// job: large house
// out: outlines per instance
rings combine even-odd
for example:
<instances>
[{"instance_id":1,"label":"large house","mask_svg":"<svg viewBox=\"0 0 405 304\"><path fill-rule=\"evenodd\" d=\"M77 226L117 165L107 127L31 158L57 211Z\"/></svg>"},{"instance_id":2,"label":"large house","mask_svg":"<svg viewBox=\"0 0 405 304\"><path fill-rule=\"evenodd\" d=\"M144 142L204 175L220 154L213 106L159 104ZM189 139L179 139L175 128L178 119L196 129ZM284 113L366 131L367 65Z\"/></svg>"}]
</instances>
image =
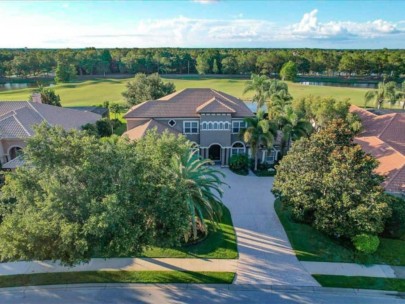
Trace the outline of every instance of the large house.
<instances>
[{"instance_id":1,"label":"large house","mask_svg":"<svg viewBox=\"0 0 405 304\"><path fill-rule=\"evenodd\" d=\"M13 169L21 165L22 161L21 157L18 157L20 150L24 148L26 144L26 140L34 134L34 125L45 122L52 126L58 125L67 130L74 129L81 129L82 126L88 123L94 123L101 119L101 115L98 114L43 104L41 102L37 95L33 102L27 101L0 101L0 160L3 169Z\"/></svg>"},{"instance_id":2,"label":"large house","mask_svg":"<svg viewBox=\"0 0 405 304\"><path fill-rule=\"evenodd\" d=\"M131 108L124 117L127 121L127 131L123 134L133 140L141 138L147 131L155 128L159 133L167 130L176 134L183 134L198 146L201 157L211 159L224 166L228 166L230 157L235 154L248 153L246 145L240 138L240 130L245 127L244 119L254 115L242 100L222 92L206 88L198 88L194 89L185 89L156 100L147 101ZM269 161L275 157L273 150L263 149L260 153L261 159Z\"/></svg>"},{"instance_id":3,"label":"large house","mask_svg":"<svg viewBox=\"0 0 405 304\"><path fill-rule=\"evenodd\" d=\"M385 182L383 184L387 192L405 195L405 113L391 113L382 115L378 115L356 106L352 105L350 111L357 114L362 121L363 127L363 131L355 138L355 142L359 144L365 152L369 153L379 160L380 164L376 170L377 173L386 176Z\"/></svg>"}]
</instances>

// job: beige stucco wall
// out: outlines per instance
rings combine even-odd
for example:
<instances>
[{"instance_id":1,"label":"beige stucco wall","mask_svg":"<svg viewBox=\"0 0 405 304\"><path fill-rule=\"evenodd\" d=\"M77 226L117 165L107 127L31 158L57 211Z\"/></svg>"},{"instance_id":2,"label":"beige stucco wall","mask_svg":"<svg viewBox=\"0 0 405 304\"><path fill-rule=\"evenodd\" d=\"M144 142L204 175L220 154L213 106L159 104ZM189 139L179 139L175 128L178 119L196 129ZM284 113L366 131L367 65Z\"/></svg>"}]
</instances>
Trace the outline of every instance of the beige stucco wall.
<instances>
[{"instance_id":1,"label":"beige stucco wall","mask_svg":"<svg viewBox=\"0 0 405 304\"><path fill-rule=\"evenodd\" d=\"M24 148L26 145L26 141L25 141L21 139L2 139L0 142L0 147L1 145L0 152L0 159L1 163L4 163L10 160L8 157L8 155L10 148L17 146L18 147Z\"/></svg>"}]
</instances>

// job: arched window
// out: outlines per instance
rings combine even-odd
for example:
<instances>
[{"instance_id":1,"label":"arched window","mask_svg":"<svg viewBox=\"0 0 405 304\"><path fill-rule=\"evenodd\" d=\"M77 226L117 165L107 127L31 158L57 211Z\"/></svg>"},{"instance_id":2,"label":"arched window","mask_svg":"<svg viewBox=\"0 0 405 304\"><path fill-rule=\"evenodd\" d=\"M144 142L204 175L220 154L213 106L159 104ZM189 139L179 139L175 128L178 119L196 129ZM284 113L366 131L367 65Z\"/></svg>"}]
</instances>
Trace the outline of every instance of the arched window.
<instances>
[{"instance_id":1,"label":"arched window","mask_svg":"<svg viewBox=\"0 0 405 304\"><path fill-rule=\"evenodd\" d=\"M206 130L207 128L207 122L204 122L201 124L202 130Z\"/></svg>"},{"instance_id":2,"label":"arched window","mask_svg":"<svg viewBox=\"0 0 405 304\"><path fill-rule=\"evenodd\" d=\"M218 123L216 122L214 122L213 127L214 130L217 130L218 128Z\"/></svg>"},{"instance_id":3,"label":"arched window","mask_svg":"<svg viewBox=\"0 0 405 304\"><path fill-rule=\"evenodd\" d=\"M213 129L213 124L214 123L210 122L208 124L208 129L211 130Z\"/></svg>"},{"instance_id":4,"label":"arched window","mask_svg":"<svg viewBox=\"0 0 405 304\"><path fill-rule=\"evenodd\" d=\"M245 145L243 143L239 142L235 142L232 146L231 154L232 156L234 155L245 154L246 148L245 150Z\"/></svg>"},{"instance_id":5,"label":"arched window","mask_svg":"<svg viewBox=\"0 0 405 304\"><path fill-rule=\"evenodd\" d=\"M15 147L11 147L9 151L9 160L11 160L15 158L20 155L22 151L21 152L22 148L18 146L13 146Z\"/></svg>"}]
</instances>

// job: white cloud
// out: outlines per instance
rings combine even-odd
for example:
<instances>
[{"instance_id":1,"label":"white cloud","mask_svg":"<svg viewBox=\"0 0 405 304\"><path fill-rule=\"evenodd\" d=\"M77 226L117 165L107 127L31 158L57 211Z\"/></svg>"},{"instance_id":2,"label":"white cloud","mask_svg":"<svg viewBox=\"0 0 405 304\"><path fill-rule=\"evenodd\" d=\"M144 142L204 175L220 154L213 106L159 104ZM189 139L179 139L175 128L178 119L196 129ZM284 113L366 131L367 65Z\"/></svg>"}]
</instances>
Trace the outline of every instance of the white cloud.
<instances>
[{"instance_id":1,"label":"white cloud","mask_svg":"<svg viewBox=\"0 0 405 304\"><path fill-rule=\"evenodd\" d=\"M365 22L339 21L319 22L317 17L318 11L314 10L305 14L298 23L282 27L268 20L246 19L242 14L239 18L221 19L206 19L190 18L182 16L165 19L121 20L120 22L106 21L101 24L95 24L91 22L73 22L68 18L56 18L51 15L27 14L2 10L0 4L0 29L12 28L12 31L3 30L0 41L0 47L41 47L46 48L71 47L71 48L92 46L99 47L159 47L163 46L178 47L270 47L278 46L313 47L329 46L338 47L334 42L353 39L357 43L375 43L375 47L405 47L404 43L405 39L404 22L393 23L383 20L377 20ZM385 39L391 39L391 46L383 44ZM314 39L318 41L319 45L313 43Z\"/></svg>"},{"instance_id":2,"label":"white cloud","mask_svg":"<svg viewBox=\"0 0 405 304\"><path fill-rule=\"evenodd\" d=\"M292 37L303 39L307 38L314 39L343 39L355 37L364 38L374 38L401 32L401 30L393 23L386 21L380 19L361 23L348 21L330 21L326 23L318 22L317 14L319 10L315 9L308 13L305 14L299 23L291 25L288 28L291 32Z\"/></svg>"},{"instance_id":3,"label":"white cloud","mask_svg":"<svg viewBox=\"0 0 405 304\"><path fill-rule=\"evenodd\" d=\"M220 1L218 0L193 0L193 2L204 4L210 4L215 3Z\"/></svg>"}]
</instances>

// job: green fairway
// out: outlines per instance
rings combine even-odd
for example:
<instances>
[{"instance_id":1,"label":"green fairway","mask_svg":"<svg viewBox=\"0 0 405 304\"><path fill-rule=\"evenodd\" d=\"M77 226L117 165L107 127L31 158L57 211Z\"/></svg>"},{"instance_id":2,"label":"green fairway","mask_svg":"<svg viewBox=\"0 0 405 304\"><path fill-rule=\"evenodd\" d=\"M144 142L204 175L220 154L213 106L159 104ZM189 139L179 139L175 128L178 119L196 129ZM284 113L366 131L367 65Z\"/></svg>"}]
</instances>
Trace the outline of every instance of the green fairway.
<instances>
[{"instance_id":1,"label":"green fairway","mask_svg":"<svg viewBox=\"0 0 405 304\"><path fill-rule=\"evenodd\" d=\"M125 89L125 84L133 78L115 79L101 79L72 83L62 84L54 86L56 93L60 95L63 106L74 106L97 105L101 104L105 101L125 103L125 101L121 94ZM243 94L244 87L247 80L241 79L191 77L185 78L167 78L163 76L164 80L174 82L177 91L185 88L210 88L222 91L235 96L244 100L248 100L252 98L253 93ZM367 89L335 87L327 86L309 86L288 82L291 93L294 98L299 98L309 95L328 97L330 96L339 99L345 99L349 98L352 103L358 105L363 105L363 97ZM32 90L33 89L19 89L21 90L5 91L0 92L0 100L8 100L12 101L21 100L27 100Z\"/></svg>"},{"instance_id":2,"label":"green fairway","mask_svg":"<svg viewBox=\"0 0 405 304\"><path fill-rule=\"evenodd\" d=\"M383 290L405 292L405 279L385 278L367 277L363 277L359 276L357 277L326 275L312 275L323 287L332 287L349 288L364 289Z\"/></svg>"},{"instance_id":3,"label":"green fairway","mask_svg":"<svg viewBox=\"0 0 405 304\"><path fill-rule=\"evenodd\" d=\"M201 272L179 271L87 271L85 272L44 273L21 275L12 275L0 276L0 287L34 286L39 285L74 284L93 283L183 283L206 284L231 284L236 273L228 272Z\"/></svg>"}]
</instances>

